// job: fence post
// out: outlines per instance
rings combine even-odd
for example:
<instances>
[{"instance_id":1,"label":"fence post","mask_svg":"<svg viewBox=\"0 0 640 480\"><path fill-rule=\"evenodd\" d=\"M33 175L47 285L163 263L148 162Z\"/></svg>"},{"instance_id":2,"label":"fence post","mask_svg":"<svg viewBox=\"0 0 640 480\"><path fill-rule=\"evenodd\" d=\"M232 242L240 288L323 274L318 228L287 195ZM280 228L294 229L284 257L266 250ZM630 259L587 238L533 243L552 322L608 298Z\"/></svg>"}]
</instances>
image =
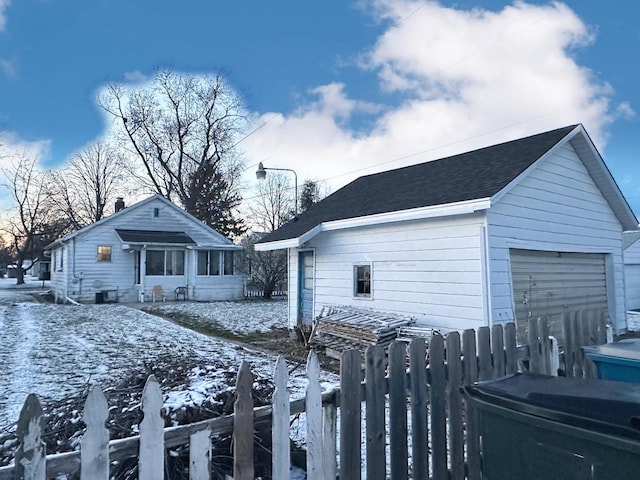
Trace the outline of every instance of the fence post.
<instances>
[{"instance_id":1,"label":"fence post","mask_svg":"<svg viewBox=\"0 0 640 480\"><path fill-rule=\"evenodd\" d=\"M87 427L81 441L81 465L80 476L81 480L107 480L109 476L109 433L105 425L108 415L108 405L104 394L99 386L94 386L91 390L86 400L84 407L82 416Z\"/></svg>"},{"instance_id":2,"label":"fence post","mask_svg":"<svg viewBox=\"0 0 640 480\"><path fill-rule=\"evenodd\" d=\"M391 477L395 480L407 480L408 474L407 410L406 383L406 347L404 342L394 341L389 348L389 418L391 419L389 427L390 433L390 469Z\"/></svg>"},{"instance_id":3,"label":"fence post","mask_svg":"<svg viewBox=\"0 0 640 480\"><path fill-rule=\"evenodd\" d=\"M141 404L141 408L143 412L143 419L140 424L140 437L138 467L140 480L160 480L164 478L164 422L161 415L161 411L163 404L162 394L157 380L154 375L150 375L147 380L142 395Z\"/></svg>"},{"instance_id":4,"label":"fence post","mask_svg":"<svg viewBox=\"0 0 640 480\"><path fill-rule=\"evenodd\" d=\"M274 375L275 388L272 403L273 408L272 420L273 424L272 433L273 455L273 478L288 478L290 467L290 446L289 433L290 411L289 395L287 391L288 375L287 366L283 357L279 356L277 360Z\"/></svg>"},{"instance_id":5,"label":"fence post","mask_svg":"<svg viewBox=\"0 0 640 480\"><path fill-rule=\"evenodd\" d=\"M342 353L340 364L340 454L339 470L341 479L361 480L361 439L360 435L361 425L361 383L362 379L361 366L361 353L357 350L349 350Z\"/></svg>"},{"instance_id":6,"label":"fence post","mask_svg":"<svg viewBox=\"0 0 640 480\"><path fill-rule=\"evenodd\" d=\"M320 480L324 477L323 468L323 453L322 406L321 390L320 386L319 377L320 367L316 352L311 350L308 356L306 368L307 372L308 384L306 394L307 443L307 478Z\"/></svg>"},{"instance_id":7,"label":"fence post","mask_svg":"<svg viewBox=\"0 0 640 480\"><path fill-rule=\"evenodd\" d=\"M448 334L446 341L446 355L448 395L449 441L451 480L464 480L465 476L464 459L464 429L462 399L460 388L462 384L462 368L460 338L460 334L456 331ZM500 327L500 333L503 331Z\"/></svg>"},{"instance_id":8,"label":"fence post","mask_svg":"<svg viewBox=\"0 0 640 480\"><path fill-rule=\"evenodd\" d=\"M365 377L366 405L366 454L367 480L386 479L385 423L385 352L383 347L376 345L367 347L365 354L365 362L366 366Z\"/></svg>"},{"instance_id":9,"label":"fence post","mask_svg":"<svg viewBox=\"0 0 640 480\"><path fill-rule=\"evenodd\" d=\"M238 373L236 384L236 400L234 404L233 446L234 460L234 480L254 480L253 428L253 410L252 387L254 378L248 363L243 360Z\"/></svg>"},{"instance_id":10,"label":"fence post","mask_svg":"<svg viewBox=\"0 0 640 480\"><path fill-rule=\"evenodd\" d=\"M15 456L15 478L22 480L45 480L46 476L46 449L41 437L44 426L44 418L42 409L39 401L36 395L29 394L22 408L18 421L16 435L17 435L18 445Z\"/></svg>"},{"instance_id":11,"label":"fence post","mask_svg":"<svg viewBox=\"0 0 640 480\"><path fill-rule=\"evenodd\" d=\"M479 431L479 422L477 413L474 408L467 405L466 411L467 431L466 439L467 453L468 479L472 480L480 480L481 476L480 448ZM472 329L468 329L463 332L463 341L464 375L463 382L465 386L471 385L478 380L478 360L476 351L476 332Z\"/></svg>"},{"instance_id":12,"label":"fence post","mask_svg":"<svg viewBox=\"0 0 640 480\"><path fill-rule=\"evenodd\" d=\"M411 414L413 480L427 480L429 468L429 455L424 452L428 452L427 393L426 352L426 345L423 338L413 338L409 344L410 366L409 379Z\"/></svg>"},{"instance_id":13,"label":"fence post","mask_svg":"<svg viewBox=\"0 0 640 480\"><path fill-rule=\"evenodd\" d=\"M434 335L429 342L429 361L430 383L431 431L432 471L432 477L438 479L444 479L448 478L447 465L446 409L445 395L446 387L446 374L444 362L444 338L440 335Z\"/></svg>"}]
</instances>

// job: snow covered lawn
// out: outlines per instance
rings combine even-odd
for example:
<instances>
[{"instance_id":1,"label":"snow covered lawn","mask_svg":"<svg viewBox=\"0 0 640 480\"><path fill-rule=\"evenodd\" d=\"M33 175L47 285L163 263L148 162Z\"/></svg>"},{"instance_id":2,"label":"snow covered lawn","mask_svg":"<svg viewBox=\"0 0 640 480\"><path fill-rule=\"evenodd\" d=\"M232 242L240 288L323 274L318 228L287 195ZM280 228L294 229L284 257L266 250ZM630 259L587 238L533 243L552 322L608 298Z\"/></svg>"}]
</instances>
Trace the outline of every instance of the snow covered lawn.
<instances>
[{"instance_id":1,"label":"snow covered lawn","mask_svg":"<svg viewBox=\"0 0 640 480\"><path fill-rule=\"evenodd\" d=\"M236 371L242 360L250 361L254 373L262 377L271 377L276 357L202 335L158 317L133 308L115 304L71 306L33 303L31 297L21 292L0 290L0 364L4 373L0 376L0 432L16 421L21 407L27 395L32 392L49 399L56 400L76 392L88 383L95 384L119 379L133 368L163 357L185 357L202 359L198 372L191 372L183 386L174 388L172 392L163 392L171 404L197 402L199 398L227 388L228 371ZM210 319L233 331L248 333L286 325L286 302L225 302L205 304L185 302L153 306L169 310L181 309L184 314ZM296 369L290 384L293 395L301 396L306 383L302 369ZM325 378L332 384L337 383L337 377L325 373ZM226 365L225 371L210 367L209 363Z\"/></svg>"},{"instance_id":2,"label":"snow covered lawn","mask_svg":"<svg viewBox=\"0 0 640 480\"><path fill-rule=\"evenodd\" d=\"M275 301L255 301L198 303L194 302L178 303L157 303L149 304L144 308L155 310L161 313L186 315L202 325L208 324L227 330L237 335L244 335L256 332L266 332L274 328L287 328L287 303L285 299Z\"/></svg>"}]
</instances>

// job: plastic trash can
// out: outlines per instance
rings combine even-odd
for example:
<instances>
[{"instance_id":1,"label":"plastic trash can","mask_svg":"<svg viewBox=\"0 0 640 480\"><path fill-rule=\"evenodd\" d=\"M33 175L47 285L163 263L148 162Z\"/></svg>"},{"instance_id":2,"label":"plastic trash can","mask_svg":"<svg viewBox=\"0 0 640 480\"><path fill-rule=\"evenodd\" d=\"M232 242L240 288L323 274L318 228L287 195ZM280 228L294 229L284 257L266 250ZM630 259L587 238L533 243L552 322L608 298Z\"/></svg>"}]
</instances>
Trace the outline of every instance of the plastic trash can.
<instances>
[{"instance_id":1,"label":"plastic trash can","mask_svg":"<svg viewBox=\"0 0 640 480\"><path fill-rule=\"evenodd\" d=\"M585 354L596 366L597 375L599 379L638 383L640 383L640 339L627 339L619 342L595 346L584 346L583 350Z\"/></svg>"},{"instance_id":2,"label":"plastic trash can","mask_svg":"<svg viewBox=\"0 0 640 480\"><path fill-rule=\"evenodd\" d=\"M627 383L525 374L515 375L462 388L467 404L478 413L482 448L483 480L515 480L528 479L561 480L574 479L623 480L640 478L640 385Z\"/></svg>"},{"instance_id":3,"label":"plastic trash can","mask_svg":"<svg viewBox=\"0 0 640 480\"><path fill-rule=\"evenodd\" d=\"M95 293L95 303L98 304L103 304L104 302L104 293L103 291L99 291Z\"/></svg>"}]
</instances>

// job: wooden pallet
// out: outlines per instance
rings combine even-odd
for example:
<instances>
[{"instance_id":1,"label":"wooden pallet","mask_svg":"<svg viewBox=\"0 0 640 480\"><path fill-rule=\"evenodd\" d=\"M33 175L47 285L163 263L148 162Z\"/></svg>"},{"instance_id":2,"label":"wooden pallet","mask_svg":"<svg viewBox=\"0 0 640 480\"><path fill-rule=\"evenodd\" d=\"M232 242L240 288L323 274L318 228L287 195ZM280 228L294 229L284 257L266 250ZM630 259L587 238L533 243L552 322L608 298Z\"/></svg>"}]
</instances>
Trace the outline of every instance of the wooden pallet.
<instances>
[{"instance_id":1,"label":"wooden pallet","mask_svg":"<svg viewBox=\"0 0 640 480\"><path fill-rule=\"evenodd\" d=\"M377 345L386 346L396 339L398 329L414 322L411 318L388 313L365 309L361 309L350 307L332 306L324 308L316 322L310 343L315 347L324 348L327 355L337 358L346 350L357 349L363 352L370 346Z\"/></svg>"}]
</instances>

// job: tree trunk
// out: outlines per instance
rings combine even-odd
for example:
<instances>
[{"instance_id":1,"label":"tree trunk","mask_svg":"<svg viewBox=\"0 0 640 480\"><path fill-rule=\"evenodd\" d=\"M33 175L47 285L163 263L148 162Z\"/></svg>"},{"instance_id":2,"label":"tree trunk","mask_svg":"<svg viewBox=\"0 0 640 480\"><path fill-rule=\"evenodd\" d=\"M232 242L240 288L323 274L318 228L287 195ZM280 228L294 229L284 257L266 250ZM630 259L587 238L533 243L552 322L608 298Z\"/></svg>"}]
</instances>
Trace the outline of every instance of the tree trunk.
<instances>
[{"instance_id":1,"label":"tree trunk","mask_svg":"<svg viewBox=\"0 0 640 480\"><path fill-rule=\"evenodd\" d=\"M16 264L16 283L17 285L21 285L25 283L24 280L24 272L22 267L23 263L22 260L18 260Z\"/></svg>"}]
</instances>

